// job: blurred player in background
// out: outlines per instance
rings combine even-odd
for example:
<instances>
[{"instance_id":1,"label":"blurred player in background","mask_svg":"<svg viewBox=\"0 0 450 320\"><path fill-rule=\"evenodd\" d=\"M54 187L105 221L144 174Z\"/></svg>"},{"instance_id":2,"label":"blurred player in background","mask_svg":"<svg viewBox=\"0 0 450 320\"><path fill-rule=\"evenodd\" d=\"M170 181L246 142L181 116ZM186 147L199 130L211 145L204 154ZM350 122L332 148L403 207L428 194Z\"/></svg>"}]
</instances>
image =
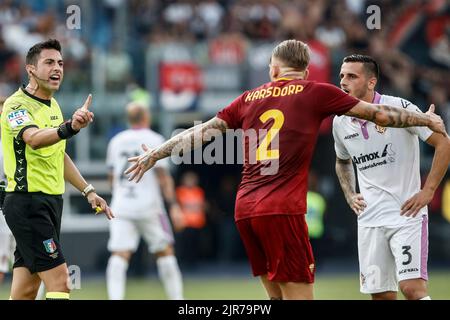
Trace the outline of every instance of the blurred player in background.
<instances>
[{"instance_id":1,"label":"blurred player in background","mask_svg":"<svg viewBox=\"0 0 450 320\"><path fill-rule=\"evenodd\" d=\"M60 42L52 39L37 44L30 48L26 57L26 71L29 78L29 84L20 88L5 101L1 118L1 131L5 173L8 181L3 209L7 223L13 234L16 241L15 260L13 267L13 276L11 290L11 299L34 299L42 279L48 291L46 295L46 299L69 299L68 269L60 244L60 231L65 179L84 195L93 208L99 207L109 218L113 217L106 201L97 195L93 186L87 183L65 151L66 140L72 137L93 121L93 113L88 110L91 100L90 94L83 106L75 111L71 119L65 122L59 106L53 95L59 88L63 79L63 63Z\"/></svg>"},{"instance_id":2,"label":"blurred player in background","mask_svg":"<svg viewBox=\"0 0 450 320\"><path fill-rule=\"evenodd\" d=\"M156 256L156 262L158 273L169 299L178 300L183 299L183 290L182 277L174 251L174 239L170 223L164 205L163 196L167 203L175 229L182 228L181 220L182 214L176 198L173 180L168 169L168 161L162 162L157 166L142 180L142 184L137 185L129 181L123 173L128 164L127 158L138 155L143 144L149 148L154 148L164 141L163 137L150 129L151 116L148 108L141 104L133 102L127 105L126 111L130 129L123 131L112 138L108 146L107 157L107 164L110 169L109 175L112 188L112 203L111 207L116 214L116 218L110 222L110 236L108 244L108 249L111 253L106 272L107 278L107 287L109 298L113 300L121 300L125 297L126 275L131 256L138 247L141 235L148 244L150 252Z\"/></svg>"},{"instance_id":3,"label":"blurred player in background","mask_svg":"<svg viewBox=\"0 0 450 320\"><path fill-rule=\"evenodd\" d=\"M397 299L398 283L405 298L410 300L429 299L427 290L428 226L427 206L433 198L435 192L446 172L450 161L450 139L446 136L436 133L425 127L397 128L386 128L369 121L364 121L346 115L334 118L333 127L336 155L336 172L346 199L349 205L358 217L358 247L362 293L371 294L374 300ZM344 58L340 73L342 90L357 98L367 102L386 104L414 112L421 113L419 108L403 98L379 94L375 89L379 76L378 63L371 56L351 55ZM435 148L433 163L423 188L421 190L419 138ZM355 176L352 161L357 168L360 193L356 192Z\"/></svg>"},{"instance_id":4,"label":"blurred player in background","mask_svg":"<svg viewBox=\"0 0 450 320\"><path fill-rule=\"evenodd\" d=\"M146 171L159 160L171 155L174 148L185 151L209 141L229 129L244 129L244 135L256 132L260 134L260 139L243 138L245 157L241 183L237 194L235 216L236 223L251 263L253 275L260 276L270 299L312 299L315 265L305 220L308 172L320 125L323 119L333 114L344 114L371 120L383 126L428 126L445 134L445 128L441 118L434 114L424 115L388 106L364 102L350 96L332 85L307 81L310 56L308 45L296 40L285 40L274 48L270 62L270 82L252 90L246 91L209 121L184 131L157 148L145 151L141 156L128 159L133 164L125 173L131 173L130 180L140 181Z\"/></svg>"},{"instance_id":5,"label":"blurred player in background","mask_svg":"<svg viewBox=\"0 0 450 320\"><path fill-rule=\"evenodd\" d=\"M4 189L6 188L6 179L3 168L3 154L1 150L0 151L0 212L0 285L3 281L6 273L10 272L11 261L12 263L15 245L15 241L13 236L9 228L6 223L2 210L5 193ZM0 96L0 115L2 111L3 104L6 98Z\"/></svg>"}]
</instances>

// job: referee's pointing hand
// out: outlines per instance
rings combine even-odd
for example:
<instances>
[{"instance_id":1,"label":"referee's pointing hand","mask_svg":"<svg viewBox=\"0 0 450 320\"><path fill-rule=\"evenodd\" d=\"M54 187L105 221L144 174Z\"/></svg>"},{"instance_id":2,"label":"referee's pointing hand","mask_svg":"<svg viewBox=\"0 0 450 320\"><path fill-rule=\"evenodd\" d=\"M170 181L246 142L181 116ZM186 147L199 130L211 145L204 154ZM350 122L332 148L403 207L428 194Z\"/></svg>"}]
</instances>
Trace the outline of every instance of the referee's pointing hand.
<instances>
[{"instance_id":1,"label":"referee's pointing hand","mask_svg":"<svg viewBox=\"0 0 450 320\"><path fill-rule=\"evenodd\" d=\"M92 96L90 93L87 98L82 107L77 109L73 115L72 118L72 128L77 131L85 127L90 123L93 122L94 114L88 109L91 104L92 100Z\"/></svg>"}]
</instances>

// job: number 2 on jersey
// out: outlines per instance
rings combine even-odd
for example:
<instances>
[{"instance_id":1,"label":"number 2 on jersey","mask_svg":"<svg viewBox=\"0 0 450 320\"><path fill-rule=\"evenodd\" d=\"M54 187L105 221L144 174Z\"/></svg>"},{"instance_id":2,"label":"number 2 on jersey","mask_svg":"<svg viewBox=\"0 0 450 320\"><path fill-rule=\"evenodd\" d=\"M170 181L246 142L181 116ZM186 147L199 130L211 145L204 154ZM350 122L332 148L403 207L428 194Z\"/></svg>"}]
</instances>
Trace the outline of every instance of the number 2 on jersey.
<instances>
[{"instance_id":1,"label":"number 2 on jersey","mask_svg":"<svg viewBox=\"0 0 450 320\"><path fill-rule=\"evenodd\" d=\"M274 109L270 109L263 113L259 118L263 124L264 123L273 118L274 122L273 124L264 138L260 144L256 151L256 160L258 161L275 159L279 159L279 149L268 150L269 145L278 134L283 125L285 120L284 115L280 110Z\"/></svg>"}]
</instances>

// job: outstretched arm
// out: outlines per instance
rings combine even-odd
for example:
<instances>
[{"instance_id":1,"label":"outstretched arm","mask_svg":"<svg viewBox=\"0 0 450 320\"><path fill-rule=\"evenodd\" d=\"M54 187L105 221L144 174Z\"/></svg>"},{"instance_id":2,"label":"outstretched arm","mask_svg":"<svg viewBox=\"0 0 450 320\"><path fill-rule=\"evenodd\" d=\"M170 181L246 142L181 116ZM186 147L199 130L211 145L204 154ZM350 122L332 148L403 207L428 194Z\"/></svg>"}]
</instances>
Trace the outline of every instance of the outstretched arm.
<instances>
[{"instance_id":1,"label":"outstretched arm","mask_svg":"<svg viewBox=\"0 0 450 320\"><path fill-rule=\"evenodd\" d=\"M167 157L172 154L173 149L177 148L177 150L189 151L210 141L214 137L221 135L228 127L227 123L219 118L215 117L206 122L190 128L173 137L156 149L148 150L143 149L146 152L139 156L130 158L127 161L135 163L125 171L125 174L131 174L129 180L139 182L145 172L154 166L155 163L159 160Z\"/></svg>"},{"instance_id":2,"label":"outstretched arm","mask_svg":"<svg viewBox=\"0 0 450 320\"><path fill-rule=\"evenodd\" d=\"M345 114L347 115L371 121L381 126L392 127L426 126L435 132L440 133L446 136L445 126L440 116L436 115L434 112L434 105L431 105L427 113L424 114L410 111L405 109L386 105L374 104L368 103L364 101L361 101Z\"/></svg>"},{"instance_id":3,"label":"outstretched arm","mask_svg":"<svg viewBox=\"0 0 450 320\"><path fill-rule=\"evenodd\" d=\"M450 138L434 133L425 141L434 147L435 151L431 168L423 188L422 190L406 201L402 206L401 215L410 216L416 216L420 209L429 204L433 198L436 190L443 178L447 170L450 163Z\"/></svg>"},{"instance_id":4,"label":"outstretched arm","mask_svg":"<svg viewBox=\"0 0 450 320\"><path fill-rule=\"evenodd\" d=\"M362 195L357 193L355 189L356 183L355 175L352 163L350 159L344 160L336 157L336 165L335 167L339 182L344 193L346 200L348 204L354 212L358 215L363 211L366 206L366 204Z\"/></svg>"},{"instance_id":5,"label":"outstretched arm","mask_svg":"<svg viewBox=\"0 0 450 320\"><path fill-rule=\"evenodd\" d=\"M212 137L222 134L228 128L227 123L223 120L215 117L206 122L192 127L173 137L156 149L151 151L152 152L152 156L156 161L162 159L171 155L172 151L176 146L178 149L190 151L210 141Z\"/></svg>"}]
</instances>

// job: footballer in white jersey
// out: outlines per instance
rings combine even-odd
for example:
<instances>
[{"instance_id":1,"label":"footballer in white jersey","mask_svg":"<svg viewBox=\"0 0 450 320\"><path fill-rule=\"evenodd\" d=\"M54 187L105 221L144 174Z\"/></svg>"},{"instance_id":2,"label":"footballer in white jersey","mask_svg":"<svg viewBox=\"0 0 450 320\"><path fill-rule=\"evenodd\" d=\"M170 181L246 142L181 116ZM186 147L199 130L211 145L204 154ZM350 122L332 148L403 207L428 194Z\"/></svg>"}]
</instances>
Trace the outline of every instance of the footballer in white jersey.
<instances>
[{"instance_id":1,"label":"footballer in white jersey","mask_svg":"<svg viewBox=\"0 0 450 320\"><path fill-rule=\"evenodd\" d=\"M177 202L172 178L168 170L168 162L163 162L142 179L141 183L137 184L128 180L124 173L128 165L128 158L139 155L143 147L148 148L155 148L164 142L163 137L149 128L150 122L150 112L146 107L137 103L130 103L127 107L127 115L130 129L121 132L111 139L107 151L107 164L110 171L110 181L112 185L112 194L111 207L117 218L110 221L110 236L108 244L108 249L111 253L107 269L107 284L109 299L114 300L124 299L125 293L126 272L131 255L136 251L141 237L145 240L151 253L156 255L157 269L169 299L183 299L181 274L174 253L173 245L174 241L172 229L165 208L163 196L170 207L170 212L175 228L182 214Z\"/></svg>"},{"instance_id":2,"label":"footballer in white jersey","mask_svg":"<svg viewBox=\"0 0 450 320\"><path fill-rule=\"evenodd\" d=\"M431 200L449 165L450 151L450 139L440 134L436 134L424 127L398 128L384 128L373 123L346 116L334 117L333 128L336 156L336 172L348 204L358 216L358 246L361 292L371 294L373 299L397 299L398 283L403 294L408 299L429 299L426 283L428 279L427 267L428 251L428 224L427 205ZM352 55L345 58L340 71L341 88L351 95L364 101L407 109L421 113L419 108L405 99L379 94L375 90L379 72L377 62L368 56ZM419 139L435 147L434 163L423 188L421 188ZM352 163L356 166L360 193L355 192L355 178Z\"/></svg>"},{"instance_id":3,"label":"footballer in white jersey","mask_svg":"<svg viewBox=\"0 0 450 320\"><path fill-rule=\"evenodd\" d=\"M129 129L121 132L112 138L109 144L107 154L107 164L113 179L111 207L117 218L131 218L135 219L144 218L148 218L154 215L159 215L165 212L164 204L156 171L154 170L141 181L142 185L130 182L124 174L124 172L128 165L128 158L138 155L142 149L141 145L146 144L150 149L158 146L164 142L163 136L147 128L140 128L138 129ZM167 159L159 164L157 168L161 168L168 170L168 162Z\"/></svg>"}]
</instances>

